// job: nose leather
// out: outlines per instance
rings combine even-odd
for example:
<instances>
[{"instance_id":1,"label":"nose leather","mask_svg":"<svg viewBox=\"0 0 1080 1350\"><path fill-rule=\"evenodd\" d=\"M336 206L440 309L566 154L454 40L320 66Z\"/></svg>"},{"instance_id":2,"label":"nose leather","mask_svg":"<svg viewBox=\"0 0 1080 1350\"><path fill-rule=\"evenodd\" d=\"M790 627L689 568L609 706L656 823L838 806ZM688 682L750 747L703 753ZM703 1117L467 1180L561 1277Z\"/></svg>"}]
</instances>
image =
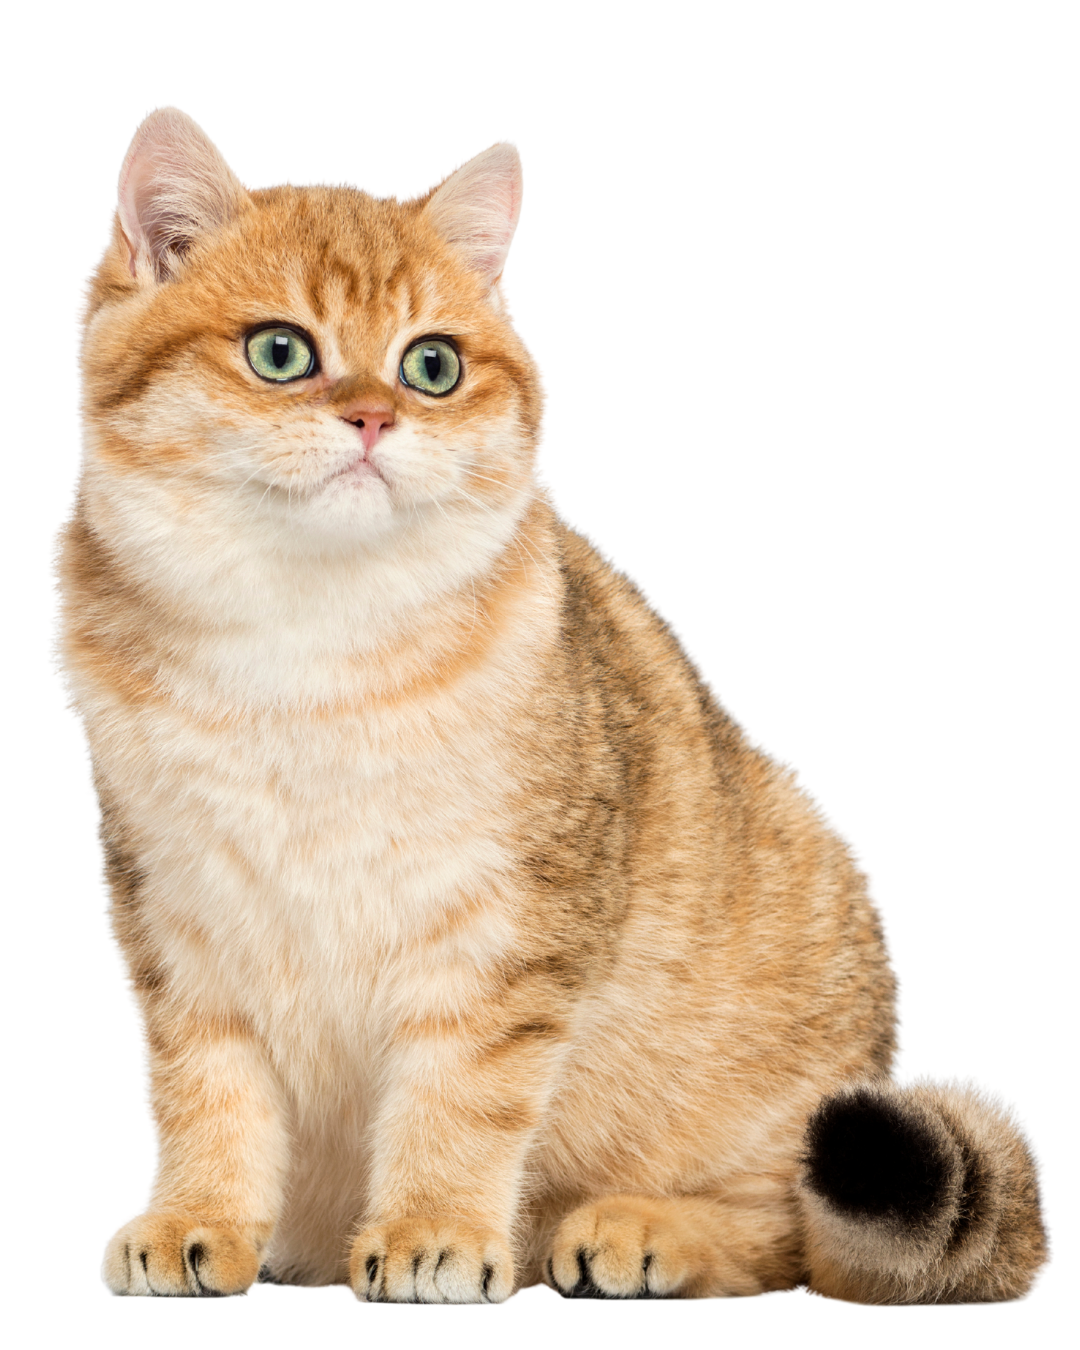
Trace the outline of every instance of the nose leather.
<instances>
[{"instance_id":1,"label":"nose leather","mask_svg":"<svg viewBox=\"0 0 1080 1350\"><path fill-rule=\"evenodd\" d=\"M364 401L349 406L340 413L341 417L359 430L366 453L370 452L383 432L394 425L394 412L388 405Z\"/></svg>"}]
</instances>

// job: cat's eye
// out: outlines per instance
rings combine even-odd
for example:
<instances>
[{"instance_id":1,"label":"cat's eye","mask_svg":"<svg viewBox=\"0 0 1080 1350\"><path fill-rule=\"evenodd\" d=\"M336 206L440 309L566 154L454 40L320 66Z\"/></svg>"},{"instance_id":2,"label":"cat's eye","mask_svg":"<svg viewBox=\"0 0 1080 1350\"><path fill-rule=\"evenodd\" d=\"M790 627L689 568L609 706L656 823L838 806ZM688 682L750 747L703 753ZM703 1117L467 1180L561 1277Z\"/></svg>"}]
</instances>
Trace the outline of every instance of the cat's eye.
<instances>
[{"instance_id":1,"label":"cat's eye","mask_svg":"<svg viewBox=\"0 0 1080 1350\"><path fill-rule=\"evenodd\" d=\"M248 337L246 347L249 363L257 375L269 381L284 382L303 378L314 373L316 362L313 348L309 341L292 329L279 326L260 329Z\"/></svg>"},{"instance_id":2,"label":"cat's eye","mask_svg":"<svg viewBox=\"0 0 1080 1350\"><path fill-rule=\"evenodd\" d=\"M401 361L400 376L403 383L429 395L442 396L451 392L459 382L461 375L461 361L455 349L447 340L439 338L426 338L410 346Z\"/></svg>"}]
</instances>

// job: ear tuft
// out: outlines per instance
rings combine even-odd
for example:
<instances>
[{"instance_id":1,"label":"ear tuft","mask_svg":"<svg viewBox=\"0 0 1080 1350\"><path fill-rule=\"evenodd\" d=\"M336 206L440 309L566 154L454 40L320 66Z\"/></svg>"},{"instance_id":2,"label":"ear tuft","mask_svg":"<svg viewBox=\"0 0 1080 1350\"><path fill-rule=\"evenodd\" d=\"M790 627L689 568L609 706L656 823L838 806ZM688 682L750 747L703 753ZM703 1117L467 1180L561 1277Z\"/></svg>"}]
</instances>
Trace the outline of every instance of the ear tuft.
<instances>
[{"instance_id":1,"label":"ear tuft","mask_svg":"<svg viewBox=\"0 0 1080 1350\"><path fill-rule=\"evenodd\" d=\"M471 160L449 177L433 194L426 206L428 217L442 238L460 253L468 266L481 274L493 285L500 277L519 216L522 197L522 176L520 160L515 147L507 143L498 143Z\"/></svg>"},{"instance_id":2,"label":"ear tuft","mask_svg":"<svg viewBox=\"0 0 1080 1350\"><path fill-rule=\"evenodd\" d=\"M198 236L223 224L239 211L247 195L211 141L190 117L175 108L162 108L150 114L136 132L120 172L118 208L121 226L130 249L130 268L133 276L139 276L140 266L148 267L159 282L174 276L186 251Z\"/></svg>"}]
</instances>

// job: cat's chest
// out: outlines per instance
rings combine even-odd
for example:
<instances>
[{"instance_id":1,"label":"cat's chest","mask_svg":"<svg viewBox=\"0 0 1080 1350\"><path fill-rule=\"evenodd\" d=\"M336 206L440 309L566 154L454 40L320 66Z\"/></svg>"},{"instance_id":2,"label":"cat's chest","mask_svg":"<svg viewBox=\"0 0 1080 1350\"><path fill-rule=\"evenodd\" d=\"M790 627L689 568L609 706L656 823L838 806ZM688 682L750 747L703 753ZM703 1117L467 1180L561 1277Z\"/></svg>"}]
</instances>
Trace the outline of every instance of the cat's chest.
<instances>
[{"instance_id":1,"label":"cat's chest","mask_svg":"<svg viewBox=\"0 0 1080 1350\"><path fill-rule=\"evenodd\" d=\"M124 781L125 809L146 858L146 910L175 979L202 1001L241 1007L269 1038L302 1054L332 1055L341 1036L363 1036L374 1020L391 1021L419 997L454 1000L510 940L505 925L491 909L450 928L473 955L465 962L437 936L446 918L500 892L505 874L505 814L510 783L492 718L422 708L203 724L166 708L148 716L109 776Z\"/></svg>"},{"instance_id":2,"label":"cat's chest","mask_svg":"<svg viewBox=\"0 0 1080 1350\"><path fill-rule=\"evenodd\" d=\"M419 700L413 705L386 710L368 706L293 717L270 712L227 726L204 724L186 714L148 713L131 741L131 762L118 776L128 785L125 814L165 885L168 873L189 879L193 890L215 897L224 910L267 912L277 904L364 913L376 927L397 927L420 919L441 897L479 888L502 864L501 838L506 832L506 738L496 711Z\"/></svg>"}]
</instances>

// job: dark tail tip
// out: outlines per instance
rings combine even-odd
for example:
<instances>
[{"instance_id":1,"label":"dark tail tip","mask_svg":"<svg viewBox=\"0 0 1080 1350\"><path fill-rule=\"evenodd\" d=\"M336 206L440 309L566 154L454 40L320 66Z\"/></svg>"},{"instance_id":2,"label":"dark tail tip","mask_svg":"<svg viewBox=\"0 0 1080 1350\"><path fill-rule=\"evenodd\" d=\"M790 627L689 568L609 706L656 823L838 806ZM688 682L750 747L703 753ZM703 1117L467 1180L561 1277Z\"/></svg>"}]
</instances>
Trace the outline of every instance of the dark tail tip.
<instances>
[{"instance_id":1,"label":"dark tail tip","mask_svg":"<svg viewBox=\"0 0 1080 1350\"><path fill-rule=\"evenodd\" d=\"M892 1093L879 1093L869 1085L825 1099L809 1120L806 1137L805 1183L812 1192L849 1217L871 1219L889 1217L914 1226L934 1217L943 1204L951 1204L958 1161L957 1150L940 1126Z\"/></svg>"}]
</instances>

